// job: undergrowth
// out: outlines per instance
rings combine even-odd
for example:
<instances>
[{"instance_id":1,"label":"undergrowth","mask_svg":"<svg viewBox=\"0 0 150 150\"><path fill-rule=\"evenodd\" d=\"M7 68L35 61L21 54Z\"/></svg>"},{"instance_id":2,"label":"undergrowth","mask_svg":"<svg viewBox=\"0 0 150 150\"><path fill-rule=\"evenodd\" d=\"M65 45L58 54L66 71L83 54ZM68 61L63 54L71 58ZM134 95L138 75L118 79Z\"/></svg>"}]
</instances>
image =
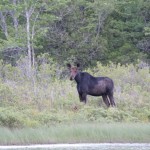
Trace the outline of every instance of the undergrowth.
<instances>
[{"instance_id":1,"label":"undergrowth","mask_svg":"<svg viewBox=\"0 0 150 150\"><path fill-rule=\"evenodd\" d=\"M88 96L88 103L89 104L85 105L79 102L76 86L75 82L69 81L67 69L60 67L52 61L48 64L41 64L37 69L32 72L32 75L29 76L25 69L20 67L19 65L15 67L8 65L3 66L1 61L0 67L2 71L0 73L0 126L3 126L11 128L18 127L16 128L29 127L33 127L48 126L62 123L95 122L97 123L102 122L112 123L113 122L150 122L150 75L148 65L137 71L136 67L132 65L127 65L125 66L110 64L107 66L103 66L99 63L92 69L85 70L95 76L107 76L113 79L115 84L115 88L114 95L117 106L116 108L106 108L103 102L101 97L94 97Z\"/></svg>"}]
</instances>

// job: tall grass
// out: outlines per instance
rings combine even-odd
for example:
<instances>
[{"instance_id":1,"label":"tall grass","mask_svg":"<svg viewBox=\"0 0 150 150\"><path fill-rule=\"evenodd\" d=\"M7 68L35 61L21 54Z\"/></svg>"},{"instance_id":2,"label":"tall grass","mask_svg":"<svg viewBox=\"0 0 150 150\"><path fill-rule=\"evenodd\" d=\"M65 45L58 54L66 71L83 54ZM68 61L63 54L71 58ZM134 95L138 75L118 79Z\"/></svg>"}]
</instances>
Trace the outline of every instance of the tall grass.
<instances>
[{"instance_id":1,"label":"tall grass","mask_svg":"<svg viewBox=\"0 0 150 150\"><path fill-rule=\"evenodd\" d=\"M90 123L85 123L81 124L75 124L59 125L41 128L37 128L35 129L31 128L15 129L11 130L7 128L0 128L0 144L2 145L19 144L42 144L47 143L45 144L52 143L91 143L109 142L117 143L115 142L123 143L127 143L125 142L132 143L144 143L142 142L148 143L150 138L150 125L148 124L139 124L141 123L133 124L125 124L121 123L115 124L110 124Z\"/></svg>"}]
</instances>

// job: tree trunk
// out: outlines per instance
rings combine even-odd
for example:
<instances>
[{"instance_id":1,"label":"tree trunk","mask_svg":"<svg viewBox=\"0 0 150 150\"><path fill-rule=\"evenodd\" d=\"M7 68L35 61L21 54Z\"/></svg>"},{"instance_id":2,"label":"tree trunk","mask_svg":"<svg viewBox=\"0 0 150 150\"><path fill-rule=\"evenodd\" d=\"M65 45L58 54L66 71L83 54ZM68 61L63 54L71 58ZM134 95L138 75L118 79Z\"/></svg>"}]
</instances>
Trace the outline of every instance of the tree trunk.
<instances>
[{"instance_id":1,"label":"tree trunk","mask_svg":"<svg viewBox=\"0 0 150 150\"><path fill-rule=\"evenodd\" d=\"M5 16L4 16L2 11L0 11L0 15L1 23L0 24L7 40L8 37L7 24L5 18Z\"/></svg>"},{"instance_id":2,"label":"tree trunk","mask_svg":"<svg viewBox=\"0 0 150 150\"><path fill-rule=\"evenodd\" d=\"M30 15L27 9L26 10L26 25L27 37L27 41L28 55L28 62L29 76L31 75L32 61L32 54L31 49L30 36Z\"/></svg>"},{"instance_id":3,"label":"tree trunk","mask_svg":"<svg viewBox=\"0 0 150 150\"><path fill-rule=\"evenodd\" d=\"M34 20L34 22L32 28L31 40L32 44L32 62L33 68L35 65L35 59L34 46L34 39L35 31L35 27L37 19L39 16L39 12L38 12Z\"/></svg>"},{"instance_id":4,"label":"tree trunk","mask_svg":"<svg viewBox=\"0 0 150 150\"><path fill-rule=\"evenodd\" d=\"M29 66L29 74L31 77L31 71L32 67L34 64L34 50L32 46L32 41L31 40L32 36L30 32L30 18L32 14L34 11L34 6L30 6L30 8L27 7L27 2L28 1L24 0L25 8L26 22L27 37L27 42L28 54L28 58L29 64L28 62Z\"/></svg>"},{"instance_id":5,"label":"tree trunk","mask_svg":"<svg viewBox=\"0 0 150 150\"><path fill-rule=\"evenodd\" d=\"M17 12L14 10L10 12L10 13L12 17L15 30L15 36L18 37L18 20L15 14ZM18 1L14 0L13 0L13 4L15 8L17 4L16 2Z\"/></svg>"}]
</instances>

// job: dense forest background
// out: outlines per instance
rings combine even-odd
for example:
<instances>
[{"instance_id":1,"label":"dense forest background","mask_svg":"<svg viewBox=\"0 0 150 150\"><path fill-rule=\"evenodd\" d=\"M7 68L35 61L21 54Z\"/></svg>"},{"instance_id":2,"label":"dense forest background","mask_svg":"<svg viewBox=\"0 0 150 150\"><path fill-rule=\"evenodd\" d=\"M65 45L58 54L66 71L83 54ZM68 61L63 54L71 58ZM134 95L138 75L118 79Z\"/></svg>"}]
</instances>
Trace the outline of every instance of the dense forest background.
<instances>
[{"instance_id":1,"label":"dense forest background","mask_svg":"<svg viewBox=\"0 0 150 150\"><path fill-rule=\"evenodd\" d=\"M60 65L63 65L67 62L80 62L85 67L94 66L98 60L105 65L110 62L124 64L135 64L140 60L147 63L150 58L150 0L0 0L0 58L4 64L9 64L16 66L20 59L26 58L26 62L30 71L32 67L45 61L45 57L52 59Z\"/></svg>"}]
</instances>

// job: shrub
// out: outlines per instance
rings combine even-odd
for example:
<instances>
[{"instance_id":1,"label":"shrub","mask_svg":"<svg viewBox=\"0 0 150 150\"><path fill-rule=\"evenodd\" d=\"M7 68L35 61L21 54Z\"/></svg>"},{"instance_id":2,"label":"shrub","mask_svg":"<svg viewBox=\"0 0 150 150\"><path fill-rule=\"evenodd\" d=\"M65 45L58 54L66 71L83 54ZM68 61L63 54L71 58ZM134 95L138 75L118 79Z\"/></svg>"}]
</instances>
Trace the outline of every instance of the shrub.
<instances>
[{"instance_id":1,"label":"shrub","mask_svg":"<svg viewBox=\"0 0 150 150\"><path fill-rule=\"evenodd\" d=\"M149 84L150 80L149 68L146 66L137 72L136 68L132 65L121 66L120 64L116 65L111 63L107 66L103 66L100 62L93 69L89 69L86 71L95 76L108 76L113 79L115 84L115 88L114 95L117 106L117 108L113 109L107 109L103 102L101 97L94 97L88 96L88 103L86 106L82 103L79 102L78 94L76 88L76 84L68 79L63 78L57 76L57 64L50 60L53 65L47 64L40 64L40 67L36 70L36 74L32 77L34 78L23 77L19 70L20 69L18 66L8 69L2 71L8 72L6 77L4 81L1 77L0 84L0 104L1 108L0 119L0 123L2 126L17 127L28 126L33 127L37 126L55 124L65 122L82 122L86 121L91 122L133 122L150 122L150 104L149 102L150 98L149 91L150 93L150 88ZM61 68L60 67L59 70L62 74L65 69ZM66 75L67 71L63 74ZM14 73L12 75L12 69Z\"/></svg>"},{"instance_id":2,"label":"shrub","mask_svg":"<svg viewBox=\"0 0 150 150\"><path fill-rule=\"evenodd\" d=\"M11 110L8 106L8 108L1 108L0 111L0 125L3 126L11 128L18 127L23 127L24 125L24 120L23 122L24 115L22 114L19 113L21 112L16 112L16 110L12 109Z\"/></svg>"}]
</instances>

